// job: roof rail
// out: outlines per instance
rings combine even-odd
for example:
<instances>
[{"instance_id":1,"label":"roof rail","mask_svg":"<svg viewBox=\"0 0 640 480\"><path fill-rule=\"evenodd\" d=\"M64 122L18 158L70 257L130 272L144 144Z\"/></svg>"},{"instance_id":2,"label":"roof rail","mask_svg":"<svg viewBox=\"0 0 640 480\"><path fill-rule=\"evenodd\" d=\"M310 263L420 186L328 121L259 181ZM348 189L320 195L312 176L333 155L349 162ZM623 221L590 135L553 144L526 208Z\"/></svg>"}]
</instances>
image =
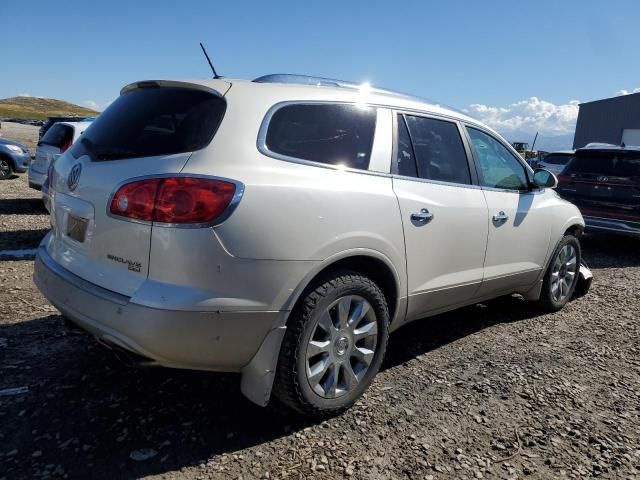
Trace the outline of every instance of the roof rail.
<instances>
[{"instance_id":1,"label":"roof rail","mask_svg":"<svg viewBox=\"0 0 640 480\"><path fill-rule=\"evenodd\" d=\"M253 82L258 83L277 83L335 87L358 90L365 90L369 92L406 98L422 102L435 103L425 99L400 92L373 87L366 83L359 84L354 82L328 78L295 74L269 74L254 79Z\"/></svg>"},{"instance_id":2,"label":"roof rail","mask_svg":"<svg viewBox=\"0 0 640 480\"><path fill-rule=\"evenodd\" d=\"M371 93L402 98L409 100L432 105L450 110L468 116L468 114L450 106L429 99L391 90L373 87L366 83L359 84L354 82L328 78L296 74L268 74L254 79L253 82L258 83L276 83L334 87L364 91Z\"/></svg>"}]
</instances>

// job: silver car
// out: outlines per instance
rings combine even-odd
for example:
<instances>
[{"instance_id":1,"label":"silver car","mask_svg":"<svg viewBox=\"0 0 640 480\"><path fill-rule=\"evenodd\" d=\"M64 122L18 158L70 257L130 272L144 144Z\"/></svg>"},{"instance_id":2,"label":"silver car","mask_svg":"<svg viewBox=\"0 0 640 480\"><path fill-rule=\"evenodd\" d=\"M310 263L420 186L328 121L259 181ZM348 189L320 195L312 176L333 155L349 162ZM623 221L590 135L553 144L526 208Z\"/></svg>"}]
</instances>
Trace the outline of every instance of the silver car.
<instances>
[{"instance_id":1,"label":"silver car","mask_svg":"<svg viewBox=\"0 0 640 480\"><path fill-rule=\"evenodd\" d=\"M578 209L555 194L556 177L544 170L532 171L508 143L485 125L452 110L408 96L332 80L276 74L255 80L142 81L124 87L120 96L53 165L50 181L52 231L44 239L37 254L34 279L43 294L69 319L106 344L132 354L138 361L178 368L241 372L241 391L256 404L267 405L273 390L283 402L308 415L329 415L346 409L362 395L381 365L390 332L411 321L506 294L519 293L548 312L562 308L589 273L581 264L579 236L585 225Z\"/></svg>"}]
</instances>

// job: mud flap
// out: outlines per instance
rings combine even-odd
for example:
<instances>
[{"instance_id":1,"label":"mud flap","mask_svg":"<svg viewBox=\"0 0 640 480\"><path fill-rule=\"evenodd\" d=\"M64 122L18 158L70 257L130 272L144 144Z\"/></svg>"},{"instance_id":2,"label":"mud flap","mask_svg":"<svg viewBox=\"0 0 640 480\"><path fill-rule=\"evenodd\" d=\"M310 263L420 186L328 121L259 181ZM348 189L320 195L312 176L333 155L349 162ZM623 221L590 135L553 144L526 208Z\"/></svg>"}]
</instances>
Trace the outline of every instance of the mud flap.
<instances>
[{"instance_id":1,"label":"mud flap","mask_svg":"<svg viewBox=\"0 0 640 480\"><path fill-rule=\"evenodd\" d=\"M593 278L593 275L591 271L585 263L581 262L579 270L579 275L576 287L572 298L574 299L579 298L587 294L591 286Z\"/></svg>"}]
</instances>

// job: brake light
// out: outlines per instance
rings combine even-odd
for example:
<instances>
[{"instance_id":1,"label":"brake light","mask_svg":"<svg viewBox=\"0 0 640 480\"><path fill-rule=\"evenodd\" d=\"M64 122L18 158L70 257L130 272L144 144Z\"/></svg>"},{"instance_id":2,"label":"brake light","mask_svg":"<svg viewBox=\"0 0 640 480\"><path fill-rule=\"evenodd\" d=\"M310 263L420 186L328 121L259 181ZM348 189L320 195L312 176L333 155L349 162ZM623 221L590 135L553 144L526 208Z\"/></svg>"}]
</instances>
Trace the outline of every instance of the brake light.
<instances>
[{"instance_id":1,"label":"brake light","mask_svg":"<svg viewBox=\"0 0 640 480\"><path fill-rule=\"evenodd\" d=\"M71 140L70 140L66 142L66 143L59 147L60 149L60 153L63 153L71 146L72 142Z\"/></svg>"},{"instance_id":2,"label":"brake light","mask_svg":"<svg viewBox=\"0 0 640 480\"><path fill-rule=\"evenodd\" d=\"M110 214L132 219L173 224L200 224L211 223L222 215L230 204L236 192L236 185L231 182L213 179L190 177L168 177L147 179L131 182L120 187L113 197L110 204Z\"/></svg>"}]
</instances>

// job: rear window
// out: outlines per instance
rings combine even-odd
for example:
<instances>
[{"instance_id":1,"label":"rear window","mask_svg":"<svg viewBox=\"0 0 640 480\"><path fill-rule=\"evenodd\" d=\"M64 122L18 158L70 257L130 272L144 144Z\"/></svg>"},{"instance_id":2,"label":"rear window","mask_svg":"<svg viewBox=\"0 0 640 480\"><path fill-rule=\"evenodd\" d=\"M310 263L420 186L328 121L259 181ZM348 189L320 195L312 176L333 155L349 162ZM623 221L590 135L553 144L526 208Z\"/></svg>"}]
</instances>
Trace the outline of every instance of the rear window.
<instances>
[{"instance_id":1,"label":"rear window","mask_svg":"<svg viewBox=\"0 0 640 480\"><path fill-rule=\"evenodd\" d=\"M549 154L543 158L543 162L547 164L556 165L563 165L567 164L569 160L574 157L572 155L560 154Z\"/></svg>"},{"instance_id":2,"label":"rear window","mask_svg":"<svg viewBox=\"0 0 640 480\"><path fill-rule=\"evenodd\" d=\"M266 137L266 146L271 152L293 158L359 169L367 169L370 161L376 121L376 109L352 105L326 104L292 104L278 109L271 118Z\"/></svg>"},{"instance_id":3,"label":"rear window","mask_svg":"<svg viewBox=\"0 0 640 480\"><path fill-rule=\"evenodd\" d=\"M47 130L46 134L42 138L39 143L53 146L60 147L70 144L73 138L73 128L67 125L57 123Z\"/></svg>"},{"instance_id":4,"label":"rear window","mask_svg":"<svg viewBox=\"0 0 640 480\"><path fill-rule=\"evenodd\" d=\"M71 150L71 154L77 158L85 154L89 155L95 160L107 160L175 154L200 150L209 144L222 120L226 106L225 101L216 95L205 91L184 88L162 87L160 88L140 88L122 94L99 116L85 132L81 141L77 142Z\"/></svg>"},{"instance_id":5,"label":"rear window","mask_svg":"<svg viewBox=\"0 0 640 480\"><path fill-rule=\"evenodd\" d=\"M577 155L565 171L565 174L570 173L582 173L606 176L631 177L635 177L640 176L640 153L636 152L593 152L595 153L588 152Z\"/></svg>"}]
</instances>

